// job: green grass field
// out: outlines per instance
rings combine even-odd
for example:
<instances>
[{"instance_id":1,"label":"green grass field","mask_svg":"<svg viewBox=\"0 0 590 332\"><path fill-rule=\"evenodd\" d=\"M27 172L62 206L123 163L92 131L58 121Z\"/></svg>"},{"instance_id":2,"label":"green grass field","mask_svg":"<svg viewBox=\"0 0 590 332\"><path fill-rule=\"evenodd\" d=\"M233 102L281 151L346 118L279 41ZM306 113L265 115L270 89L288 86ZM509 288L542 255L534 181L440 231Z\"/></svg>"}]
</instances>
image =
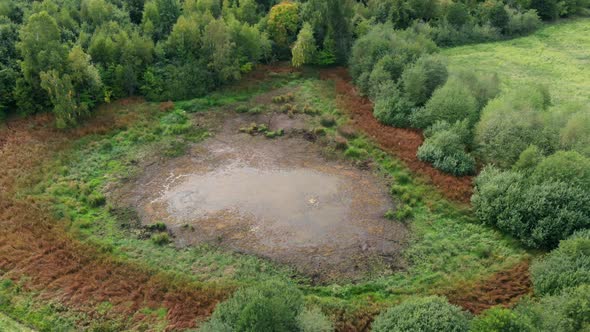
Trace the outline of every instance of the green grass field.
<instances>
[{"instance_id":1,"label":"green grass field","mask_svg":"<svg viewBox=\"0 0 590 332\"><path fill-rule=\"evenodd\" d=\"M0 312L0 329L1 331L12 332L28 332L33 331L32 329L28 328L13 320L9 317Z\"/></svg>"},{"instance_id":2,"label":"green grass field","mask_svg":"<svg viewBox=\"0 0 590 332\"><path fill-rule=\"evenodd\" d=\"M529 36L507 41L472 45L447 49L442 52L448 57L449 64L451 69L466 69L499 74L504 89L508 89L529 83L540 83L545 85L550 89L554 103L574 102L586 104L590 101L590 40L590 18L579 18L548 25Z\"/></svg>"}]
</instances>

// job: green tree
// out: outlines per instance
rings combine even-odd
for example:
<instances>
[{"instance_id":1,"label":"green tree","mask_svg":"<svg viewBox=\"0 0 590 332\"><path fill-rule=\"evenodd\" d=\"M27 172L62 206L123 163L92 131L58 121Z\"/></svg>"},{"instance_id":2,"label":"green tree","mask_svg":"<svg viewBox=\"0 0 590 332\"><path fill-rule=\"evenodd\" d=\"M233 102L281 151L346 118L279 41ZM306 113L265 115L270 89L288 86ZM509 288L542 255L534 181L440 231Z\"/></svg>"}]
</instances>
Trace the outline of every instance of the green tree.
<instances>
[{"instance_id":1,"label":"green tree","mask_svg":"<svg viewBox=\"0 0 590 332\"><path fill-rule=\"evenodd\" d=\"M272 7L268 15L267 27L271 40L274 42L277 49L276 52L280 55L289 51L290 49L290 45L295 41L300 24L299 9L298 3L288 1L284 1Z\"/></svg>"},{"instance_id":2,"label":"green tree","mask_svg":"<svg viewBox=\"0 0 590 332\"><path fill-rule=\"evenodd\" d=\"M554 154L544 159L537 165L532 174L532 180L540 183L547 180L552 180L564 182L570 185L579 187L590 191L590 159L574 151L559 151Z\"/></svg>"},{"instance_id":3,"label":"green tree","mask_svg":"<svg viewBox=\"0 0 590 332\"><path fill-rule=\"evenodd\" d=\"M416 105L419 106L423 106L430 98L435 90L446 82L448 76L448 72L446 66L440 57L433 55L426 55L421 57L412 65L404 70L401 80L404 92L408 99Z\"/></svg>"},{"instance_id":4,"label":"green tree","mask_svg":"<svg viewBox=\"0 0 590 332\"><path fill-rule=\"evenodd\" d=\"M313 35L313 31L311 26L309 23L305 23L303 27L298 36L297 40L292 49L292 63L294 67L299 67L305 64L310 64L314 62L317 49L316 43Z\"/></svg>"},{"instance_id":5,"label":"green tree","mask_svg":"<svg viewBox=\"0 0 590 332\"><path fill-rule=\"evenodd\" d=\"M459 308L448 303L444 298L436 296L411 299L385 311L376 317L372 325L372 331L377 332L418 332L425 331L456 332L469 330L470 315Z\"/></svg>"},{"instance_id":6,"label":"green tree","mask_svg":"<svg viewBox=\"0 0 590 332\"><path fill-rule=\"evenodd\" d=\"M17 44L17 48L23 59L20 63L23 79L18 81L15 94L20 112L31 113L42 110L47 103L48 96L41 87L41 82L40 73L54 70L58 72L63 72L66 63L67 53L67 48L61 41L60 30L55 19L45 11L31 15L25 25L20 30L20 40Z\"/></svg>"}]
</instances>

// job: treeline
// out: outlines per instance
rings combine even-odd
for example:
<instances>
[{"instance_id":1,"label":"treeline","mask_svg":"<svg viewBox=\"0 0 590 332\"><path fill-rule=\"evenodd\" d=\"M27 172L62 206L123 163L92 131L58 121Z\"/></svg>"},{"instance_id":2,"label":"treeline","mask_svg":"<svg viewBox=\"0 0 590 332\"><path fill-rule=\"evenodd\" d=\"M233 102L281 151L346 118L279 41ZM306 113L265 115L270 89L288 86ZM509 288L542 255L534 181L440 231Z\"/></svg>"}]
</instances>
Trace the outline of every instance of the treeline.
<instances>
[{"instance_id":1,"label":"treeline","mask_svg":"<svg viewBox=\"0 0 590 332\"><path fill-rule=\"evenodd\" d=\"M299 1L249 0L1 0L0 5L0 116L9 110L23 114L30 114L53 109L59 127L76 125L96 104L132 95L142 95L153 100L175 100L196 97L240 77L260 62L291 60L296 67L305 64L331 65L348 63L353 42L371 33L375 26L384 25L391 29L411 29L442 46L498 39L526 33L538 27L540 20L585 13L588 7L588 0L538 0L469 2L465 1L445 2L434 0L305 0Z\"/></svg>"}]
</instances>

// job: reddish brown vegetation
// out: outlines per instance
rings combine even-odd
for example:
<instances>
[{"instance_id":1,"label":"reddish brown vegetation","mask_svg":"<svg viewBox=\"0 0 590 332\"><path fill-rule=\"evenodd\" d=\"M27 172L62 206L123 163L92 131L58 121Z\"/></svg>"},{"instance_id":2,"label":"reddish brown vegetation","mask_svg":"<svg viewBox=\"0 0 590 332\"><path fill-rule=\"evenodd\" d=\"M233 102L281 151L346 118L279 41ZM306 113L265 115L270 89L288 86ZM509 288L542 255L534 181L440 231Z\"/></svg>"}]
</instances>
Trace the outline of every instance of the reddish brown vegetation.
<instances>
[{"instance_id":1,"label":"reddish brown vegetation","mask_svg":"<svg viewBox=\"0 0 590 332\"><path fill-rule=\"evenodd\" d=\"M52 116L43 115L23 120L11 120L7 127L0 128L0 168L2 172L0 176L0 275L15 280L26 280L23 286L27 289L39 291L42 298L57 300L74 310L83 312L90 318L96 318L98 314L96 308L99 303L109 301L113 306L105 318L130 319L133 326L155 319L138 312L142 307L167 308L168 330L194 327L197 321L209 316L218 302L226 297L226 291L206 287L186 281L178 281L167 275L159 274L134 264L117 261L90 245L84 244L68 236L68 232L57 222L50 218L51 213L47 208L49 202L39 202L29 198L14 198L13 190L22 185L33 186L43 171L44 164L49 163L52 156L67 146L72 138L94 133L103 133L111 129L124 126L134 119L132 115L117 117L108 112L100 112L98 116L85 126L69 132L61 132L54 129Z\"/></svg>"},{"instance_id":2,"label":"reddish brown vegetation","mask_svg":"<svg viewBox=\"0 0 590 332\"><path fill-rule=\"evenodd\" d=\"M373 103L367 98L361 97L357 92L345 68L334 68L321 70L321 78L334 81L336 85L337 99L339 105L351 115L354 125L363 131L374 140L385 150L393 154L403 161L413 171L423 176L442 191L447 198L462 202L469 202L472 192L472 177L457 177L441 172L430 165L419 160L416 155L418 149L423 142L423 137L420 131L415 130L390 127L380 123L373 117Z\"/></svg>"},{"instance_id":3,"label":"reddish brown vegetation","mask_svg":"<svg viewBox=\"0 0 590 332\"><path fill-rule=\"evenodd\" d=\"M494 306L500 305L508 307L514 304L518 299L527 294L531 293L531 285L528 261L524 261L507 270L501 271L493 275L489 278L473 285L465 285L452 291L446 295L451 303L458 305L475 314L479 313Z\"/></svg>"}]
</instances>

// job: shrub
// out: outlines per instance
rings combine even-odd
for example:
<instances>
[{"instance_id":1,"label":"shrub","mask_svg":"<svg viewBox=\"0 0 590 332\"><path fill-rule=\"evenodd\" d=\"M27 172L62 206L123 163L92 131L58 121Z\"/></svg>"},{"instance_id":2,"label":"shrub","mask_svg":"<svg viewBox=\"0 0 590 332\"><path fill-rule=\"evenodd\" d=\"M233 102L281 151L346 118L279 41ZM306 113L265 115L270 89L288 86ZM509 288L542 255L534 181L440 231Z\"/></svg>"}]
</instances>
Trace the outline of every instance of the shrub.
<instances>
[{"instance_id":1,"label":"shrub","mask_svg":"<svg viewBox=\"0 0 590 332\"><path fill-rule=\"evenodd\" d=\"M499 307L495 307L485 311L478 316L476 316L472 322L470 332L530 332L535 330L527 317L518 314L508 309Z\"/></svg>"},{"instance_id":2,"label":"shrub","mask_svg":"<svg viewBox=\"0 0 590 332\"><path fill-rule=\"evenodd\" d=\"M375 100L375 104L373 113L376 119L382 123L387 125L399 127L410 127L410 118L414 105L400 92L395 83L389 81L381 87L381 90Z\"/></svg>"},{"instance_id":3,"label":"shrub","mask_svg":"<svg viewBox=\"0 0 590 332\"><path fill-rule=\"evenodd\" d=\"M513 166L513 170L527 171L532 170L542 161L544 157L542 151L538 147L534 145L530 145L528 148L521 153L517 162Z\"/></svg>"},{"instance_id":4,"label":"shrub","mask_svg":"<svg viewBox=\"0 0 590 332\"><path fill-rule=\"evenodd\" d=\"M163 117L160 122L160 127L164 135L176 135L181 134L187 132L191 128L191 124L188 120L185 110L176 110L168 114Z\"/></svg>"},{"instance_id":5,"label":"shrub","mask_svg":"<svg viewBox=\"0 0 590 332\"><path fill-rule=\"evenodd\" d=\"M303 310L304 303L302 293L292 284L271 280L253 287L238 289L230 299L218 305L209 322L205 323L199 330L205 332L220 331L299 331L299 315Z\"/></svg>"},{"instance_id":6,"label":"shrub","mask_svg":"<svg viewBox=\"0 0 590 332\"><path fill-rule=\"evenodd\" d=\"M585 157L574 151L559 151L541 161L535 169L532 175L532 179L538 183L540 183L549 179L557 181L561 181L590 191L590 158Z\"/></svg>"},{"instance_id":7,"label":"shrub","mask_svg":"<svg viewBox=\"0 0 590 332\"><path fill-rule=\"evenodd\" d=\"M448 7L446 17L448 23L455 27L460 27L467 23L470 17L468 9L466 5L460 2L452 2Z\"/></svg>"},{"instance_id":8,"label":"shrub","mask_svg":"<svg viewBox=\"0 0 590 332\"><path fill-rule=\"evenodd\" d=\"M490 100L496 97L500 91L500 81L496 73L488 74L476 73L472 71L462 70L454 72L454 76L458 78L471 92L477 101L478 109L482 109L488 102Z\"/></svg>"},{"instance_id":9,"label":"shrub","mask_svg":"<svg viewBox=\"0 0 590 332\"><path fill-rule=\"evenodd\" d=\"M100 193L95 193L97 192L90 194L88 197L88 204L92 207L98 207L103 205L106 203L106 199L105 196Z\"/></svg>"},{"instance_id":10,"label":"shrub","mask_svg":"<svg viewBox=\"0 0 590 332\"><path fill-rule=\"evenodd\" d=\"M560 143L563 148L577 151L585 156L590 157L590 110L586 109L570 116L569 119L561 131L560 136Z\"/></svg>"},{"instance_id":11,"label":"shrub","mask_svg":"<svg viewBox=\"0 0 590 332\"><path fill-rule=\"evenodd\" d=\"M444 298L436 296L411 299L378 315L372 325L372 332L394 332L425 331L456 332L469 330L469 321L470 317L468 313L462 311L460 308L450 304Z\"/></svg>"},{"instance_id":12,"label":"shrub","mask_svg":"<svg viewBox=\"0 0 590 332\"><path fill-rule=\"evenodd\" d=\"M371 91L370 78L372 72L381 59L385 58L379 66L385 71L390 72L392 80L397 80L406 64L413 62L418 59L421 55L435 52L437 48L433 41L426 36L411 30L394 30L390 24L377 24L369 32L356 40L353 46L350 59L350 71L356 85L358 86L361 93L366 95Z\"/></svg>"},{"instance_id":13,"label":"shrub","mask_svg":"<svg viewBox=\"0 0 590 332\"><path fill-rule=\"evenodd\" d=\"M160 233L153 234L151 237L151 241L155 244L161 246L162 246L167 244L171 242L169 234L165 232L158 232Z\"/></svg>"},{"instance_id":14,"label":"shrub","mask_svg":"<svg viewBox=\"0 0 590 332\"><path fill-rule=\"evenodd\" d=\"M425 107L420 109L414 113L413 121L416 126L420 128L426 128L438 121L445 121L452 123L466 119L473 123L478 120L478 112L477 101L472 94L468 87L464 85L461 81L455 78L451 78L446 84L434 92L431 99L426 103Z\"/></svg>"},{"instance_id":15,"label":"shrub","mask_svg":"<svg viewBox=\"0 0 590 332\"><path fill-rule=\"evenodd\" d=\"M475 191L472 197L472 203L480 220L486 224L495 226L519 239L525 245L534 248L554 248L559 242L578 230L590 227L590 194L582 189L563 182L547 181L537 184L529 184L521 173L509 171L502 172L493 167L487 167L478 177L475 182Z\"/></svg>"},{"instance_id":16,"label":"shrub","mask_svg":"<svg viewBox=\"0 0 590 332\"><path fill-rule=\"evenodd\" d=\"M401 75L404 69L404 63L395 58L391 55L386 55L378 61L373 69L370 74L369 79L369 84L367 94L373 98L381 91L381 86L391 81L397 81Z\"/></svg>"},{"instance_id":17,"label":"shrub","mask_svg":"<svg viewBox=\"0 0 590 332\"><path fill-rule=\"evenodd\" d=\"M431 55L424 55L417 60L416 63L405 70L402 75L402 84L405 95L410 102L418 106L423 106L432 95L436 88L444 84L447 80L448 74L446 66L439 56Z\"/></svg>"},{"instance_id":18,"label":"shrub","mask_svg":"<svg viewBox=\"0 0 590 332\"><path fill-rule=\"evenodd\" d=\"M531 268L531 275L535 293L542 295L551 295L558 294L564 289L584 284L590 284L590 230L585 230L574 234L569 238L560 242L559 247L551 252L545 257L534 262Z\"/></svg>"},{"instance_id":19,"label":"shrub","mask_svg":"<svg viewBox=\"0 0 590 332\"><path fill-rule=\"evenodd\" d=\"M420 160L431 163L437 168L445 172L460 176L472 174L475 172L475 159L466 152L465 136L469 135L466 126L466 122L459 122L452 126L445 126L446 122L437 122L435 125L438 129L432 129L428 131L428 137L418 151L417 155Z\"/></svg>"},{"instance_id":20,"label":"shrub","mask_svg":"<svg viewBox=\"0 0 590 332\"><path fill-rule=\"evenodd\" d=\"M508 25L506 28L506 34L511 35L524 35L538 29L542 23L536 11L532 9L522 12L515 9L507 8L507 10L509 17Z\"/></svg>"},{"instance_id":21,"label":"shrub","mask_svg":"<svg viewBox=\"0 0 590 332\"><path fill-rule=\"evenodd\" d=\"M312 309L307 309L302 311L297 318L299 327L301 332L333 332L334 328L332 323L317 307Z\"/></svg>"},{"instance_id":22,"label":"shrub","mask_svg":"<svg viewBox=\"0 0 590 332\"><path fill-rule=\"evenodd\" d=\"M548 130L544 124L542 111L547 105L547 98L541 90L522 89L524 90L497 98L488 103L482 112L481 118L475 129L475 142L478 147L478 153L485 162L494 164L504 168L512 166L518 159L521 153L532 144L536 145L545 154L551 153L557 145L557 139L552 131Z\"/></svg>"}]
</instances>

